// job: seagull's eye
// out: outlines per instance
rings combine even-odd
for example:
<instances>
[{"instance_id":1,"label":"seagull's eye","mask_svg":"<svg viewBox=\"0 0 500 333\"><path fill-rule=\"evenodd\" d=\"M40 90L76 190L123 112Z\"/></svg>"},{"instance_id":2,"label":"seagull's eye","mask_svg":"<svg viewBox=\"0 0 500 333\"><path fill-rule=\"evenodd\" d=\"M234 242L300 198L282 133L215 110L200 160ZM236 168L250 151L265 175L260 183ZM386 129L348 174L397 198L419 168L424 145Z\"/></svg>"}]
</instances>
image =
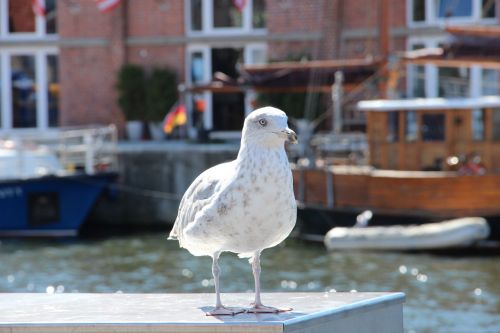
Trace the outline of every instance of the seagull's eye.
<instances>
[{"instance_id":1,"label":"seagull's eye","mask_svg":"<svg viewBox=\"0 0 500 333\"><path fill-rule=\"evenodd\" d=\"M258 121L261 126L264 127L267 125L267 120L265 119L261 119Z\"/></svg>"}]
</instances>

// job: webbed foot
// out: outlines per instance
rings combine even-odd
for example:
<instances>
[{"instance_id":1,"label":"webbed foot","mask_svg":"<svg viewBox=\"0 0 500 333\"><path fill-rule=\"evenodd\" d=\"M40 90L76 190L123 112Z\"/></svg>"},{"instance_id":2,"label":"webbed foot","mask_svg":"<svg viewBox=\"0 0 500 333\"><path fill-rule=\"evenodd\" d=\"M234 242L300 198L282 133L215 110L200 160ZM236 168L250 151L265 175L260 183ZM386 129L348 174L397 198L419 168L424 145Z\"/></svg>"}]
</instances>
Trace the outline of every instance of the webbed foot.
<instances>
[{"instance_id":1,"label":"webbed foot","mask_svg":"<svg viewBox=\"0 0 500 333\"><path fill-rule=\"evenodd\" d=\"M237 314L245 312L246 310L242 308L236 308L220 306L221 307L217 307L210 311L205 313L208 316L214 316L229 315L233 316Z\"/></svg>"},{"instance_id":2,"label":"webbed foot","mask_svg":"<svg viewBox=\"0 0 500 333\"><path fill-rule=\"evenodd\" d=\"M271 307L260 304L256 305L257 304L252 304L252 307L247 309L246 310L247 313L276 313L290 311L293 309L291 308L279 308Z\"/></svg>"}]
</instances>

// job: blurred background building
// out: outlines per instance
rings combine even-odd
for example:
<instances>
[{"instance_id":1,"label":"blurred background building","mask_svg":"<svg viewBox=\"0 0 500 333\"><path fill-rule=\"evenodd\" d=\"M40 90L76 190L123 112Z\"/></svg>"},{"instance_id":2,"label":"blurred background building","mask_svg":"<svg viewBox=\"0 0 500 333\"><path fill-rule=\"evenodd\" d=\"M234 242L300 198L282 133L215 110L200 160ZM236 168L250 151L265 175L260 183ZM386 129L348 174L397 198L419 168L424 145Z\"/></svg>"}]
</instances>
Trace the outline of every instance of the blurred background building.
<instances>
[{"instance_id":1,"label":"blurred background building","mask_svg":"<svg viewBox=\"0 0 500 333\"><path fill-rule=\"evenodd\" d=\"M288 0L117 0L110 1L66 0L45 0L45 11L36 15L31 0L0 0L0 132L30 128L46 130L62 126L114 123L123 128L124 118L116 102L116 72L125 63L138 64L146 68L169 67L177 71L179 82L189 86L211 82L214 72L220 71L233 78L238 77L240 66L287 60L372 59L401 51L440 46L448 36L443 29L447 25L466 25L487 26L500 24L500 0L349 0L324 0L310 1ZM499 94L499 71L474 66L459 68L441 68L431 65L409 65L404 68L406 78L398 95L405 97L462 97ZM252 110L255 95L250 92L213 93L208 90L185 95L191 128L195 126L193 111L197 101L203 101L202 120L205 128L215 133L231 135L240 129L245 115ZM388 22L388 39L382 37L384 20ZM112 6L101 9L97 6L107 2Z\"/></svg>"}]
</instances>

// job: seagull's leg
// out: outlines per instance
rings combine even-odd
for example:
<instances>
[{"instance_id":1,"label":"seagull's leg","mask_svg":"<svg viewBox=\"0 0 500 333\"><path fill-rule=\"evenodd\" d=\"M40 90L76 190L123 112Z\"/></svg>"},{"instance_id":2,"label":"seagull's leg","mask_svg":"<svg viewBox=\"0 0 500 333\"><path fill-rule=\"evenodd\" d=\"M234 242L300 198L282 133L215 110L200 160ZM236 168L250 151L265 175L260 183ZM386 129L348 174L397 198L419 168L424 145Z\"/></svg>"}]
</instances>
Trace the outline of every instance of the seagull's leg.
<instances>
[{"instance_id":1,"label":"seagull's leg","mask_svg":"<svg viewBox=\"0 0 500 333\"><path fill-rule=\"evenodd\" d=\"M261 271L260 258L260 252L256 252L253 257L251 262L252 266L253 276L254 274L255 288L255 300L250 309L247 309L247 312L258 313L275 313L284 311L288 311L293 310L289 308L287 309L280 309L272 307L264 306L261 301L260 294L260 275Z\"/></svg>"},{"instance_id":2,"label":"seagull's leg","mask_svg":"<svg viewBox=\"0 0 500 333\"><path fill-rule=\"evenodd\" d=\"M216 253L213 258L212 268L212 272L214 279L215 288L216 296L216 308L222 308L223 306L221 301L220 292L220 282L219 284L220 268L218 262L219 257L220 253Z\"/></svg>"},{"instance_id":3,"label":"seagull's leg","mask_svg":"<svg viewBox=\"0 0 500 333\"><path fill-rule=\"evenodd\" d=\"M244 312L244 309L234 308L229 308L222 305L220 294L220 287L219 282L220 268L218 264L218 260L221 252L216 252L213 256L212 271L214 279L215 288L216 296L216 303L215 308L211 311L206 313L207 316L230 315L234 315L239 313Z\"/></svg>"}]
</instances>

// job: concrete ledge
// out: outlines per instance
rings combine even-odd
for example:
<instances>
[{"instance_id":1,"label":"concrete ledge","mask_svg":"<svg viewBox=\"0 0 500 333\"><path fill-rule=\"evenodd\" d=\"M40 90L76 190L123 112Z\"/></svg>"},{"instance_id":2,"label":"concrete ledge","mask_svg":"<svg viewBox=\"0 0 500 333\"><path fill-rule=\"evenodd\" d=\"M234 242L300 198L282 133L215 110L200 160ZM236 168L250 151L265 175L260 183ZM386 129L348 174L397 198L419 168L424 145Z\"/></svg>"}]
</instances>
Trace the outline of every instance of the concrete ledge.
<instances>
[{"instance_id":1,"label":"concrete ledge","mask_svg":"<svg viewBox=\"0 0 500 333\"><path fill-rule=\"evenodd\" d=\"M100 332L223 332L360 332L403 332L402 305L405 295L401 293L266 293L261 296L265 304L278 307L292 307L294 311L277 314L241 314L233 316L207 317L204 312L213 306L214 294L0 294L0 332L38 332L42 333L85 332L91 333ZM253 298L253 294L223 294L223 300L227 306L247 307Z\"/></svg>"},{"instance_id":2,"label":"concrete ledge","mask_svg":"<svg viewBox=\"0 0 500 333\"><path fill-rule=\"evenodd\" d=\"M183 141L141 141L137 142L125 141L120 141L117 146L117 153L139 153L162 152L171 152L194 153L224 152L228 152L232 153L236 156L239 149L239 143L229 143L207 144L191 143Z\"/></svg>"}]
</instances>

